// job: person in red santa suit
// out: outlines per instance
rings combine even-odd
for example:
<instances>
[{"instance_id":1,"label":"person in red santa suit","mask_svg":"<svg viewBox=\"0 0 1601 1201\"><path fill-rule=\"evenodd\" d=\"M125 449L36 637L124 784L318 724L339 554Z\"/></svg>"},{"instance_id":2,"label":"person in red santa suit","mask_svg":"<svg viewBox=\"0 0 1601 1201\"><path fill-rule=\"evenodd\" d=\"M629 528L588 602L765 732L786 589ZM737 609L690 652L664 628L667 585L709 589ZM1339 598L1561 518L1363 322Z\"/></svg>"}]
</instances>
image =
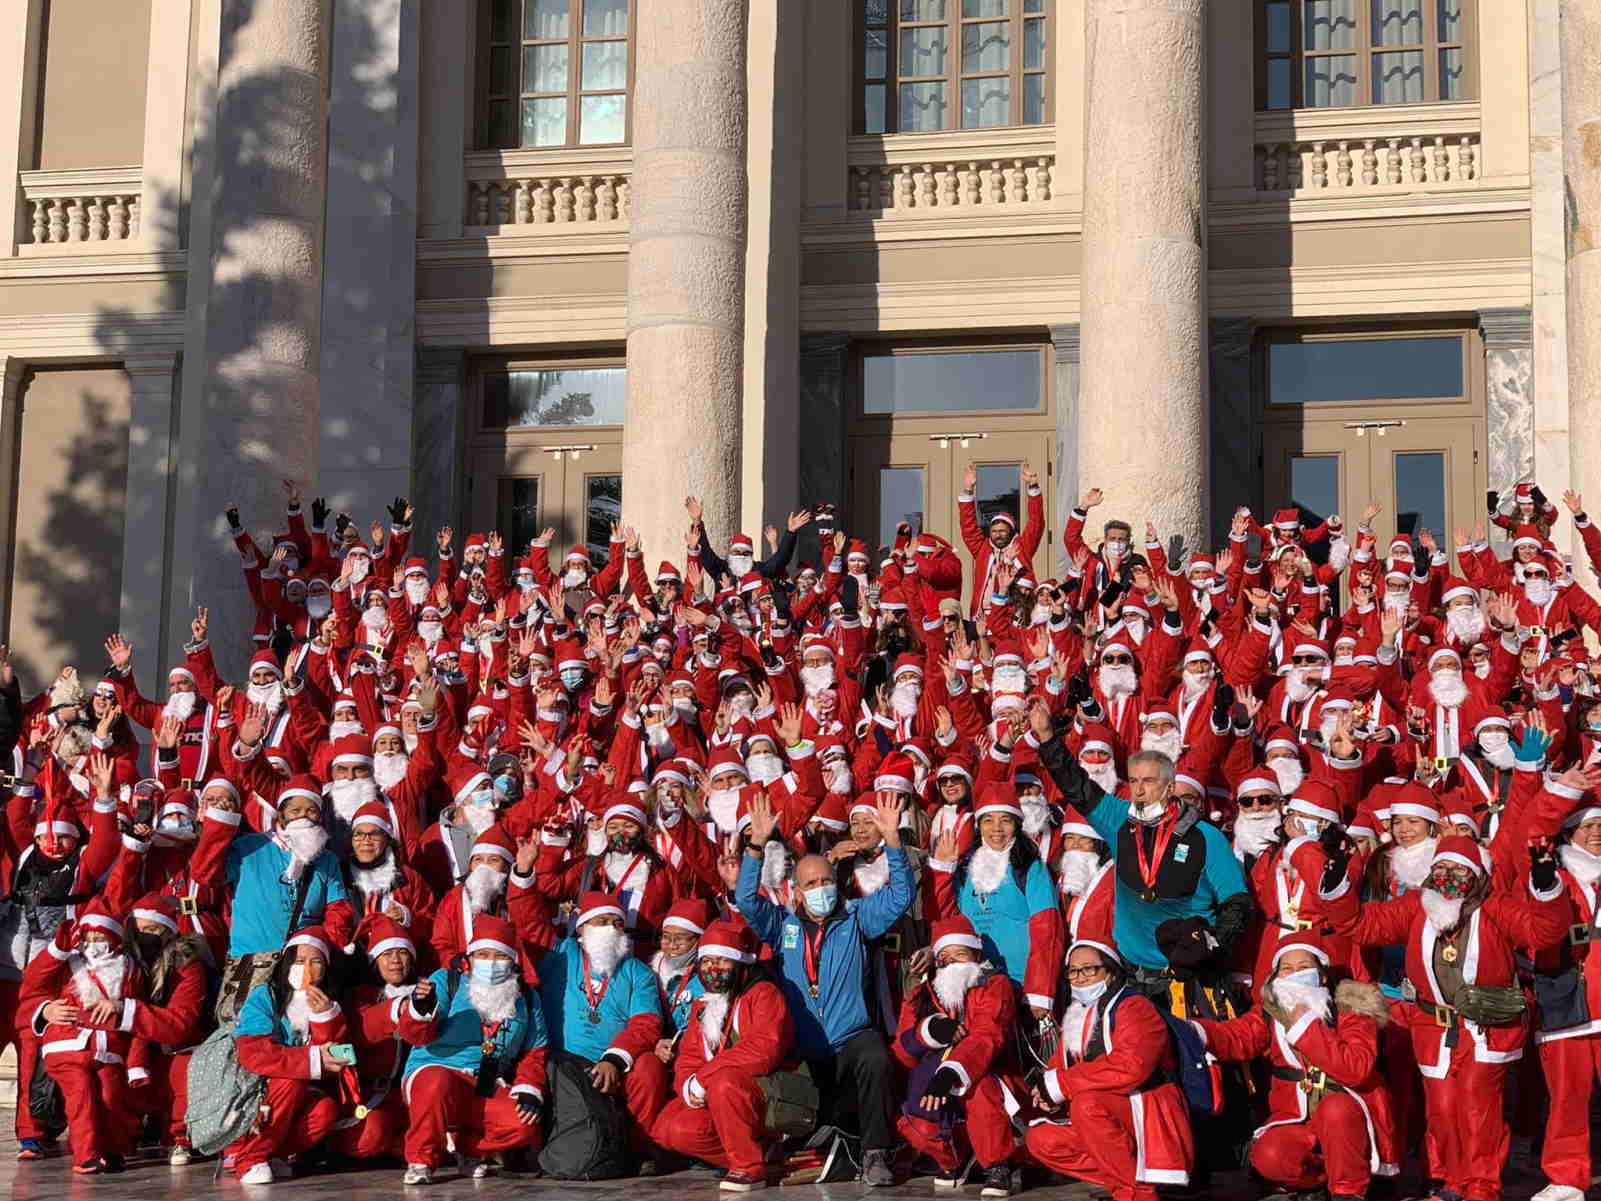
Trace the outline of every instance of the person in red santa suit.
<instances>
[{"instance_id":1,"label":"person in red santa suit","mask_svg":"<svg viewBox=\"0 0 1601 1201\"><path fill-rule=\"evenodd\" d=\"M708 924L697 952L697 974L704 991L693 1005L678 1043L673 1082L675 1095L657 1115L649 1131L652 1141L663 1148L726 1168L721 1191L746 1192L766 1187L765 1154L773 1139L764 1128L766 1100L758 1079L777 1070L789 1059L793 1042L793 1023L779 987L756 970L757 943L752 931L738 917Z\"/></svg>"},{"instance_id":2,"label":"person in red santa suit","mask_svg":"<svg viewBox=\"0 0 1601 1201\"><path fill-rule=\"evenodd\" d=\"M358 921L381 914L405 928L423 934L431 933L437 901L431 889L414 869L400 861L400 849L389 806L376 799L362 806L350 823L351 856L344 863L346 888Z\"/></svg>"},{"instance_id":3,"label":"person in red santa suit","mask_svg":"<svg viewBox=\"0 0 1601 1201\"><path fill-rule=\"evenodd\" d=\"M1125 963L1110 945L1081 941L1071 947L1066 970L1073 997L1061 1021L1061 1039L1054 1057L1032 1092L1036 1106L1047 1113L1065 1110L1064 1116L1030 1125L1026 1135L1026 1153L1048 1169L1108 1189L1115 1201L1155 1201L1157 1185L1186 1185L1194 1159L1194 1146L1184 1095L1171 1077L1177 1066L1171 1036L1153 1002L1127 986Z\"/></svg>"},{"instance_id":4,"label":"person in red santa suit","mask_svg":"<svg viewBox=\"0 0 1601 1201\"><path fill-rule=\"evenodd\" d=\"M185 666L174 667L168 674L168 695L164 704L149 700L141 695L134 680L132 671L133 645L118 633L106 639L105 648L112 668L108 676L117 688L117 703L130 720L155 732L168 717L180 722L180 729L175 750L176 765L182 779L194 781L202 779L217 766L213 745L213 714L211 705L199 694L194 674ZM159 750L152 753L153 775L159 775L163 756Z\"/></svg>"},{"instance_id":5,"label":"person in red santa suit","mask_svg":"<svg viewBox=\"0 0 1601 1201\"><path fill-rule=\"evenodd\" d=\"M1442 1201L1498 1201L1510 1139L1501 1104L1507 1065L1521 1058L1529 1027L1513 949L1539 950L1554 945L1567 933L1571 911L1552 850L1536 843L1528 853L1529 868L1520 876L1516 862L1503 865L1493 891L1488 855L1467 836L1449 835L1439 840L1429 873L1421 887L1390 901L1361 902L1345 871L1346 847L1330 852L1322 896L1334 927L1366 946L1406 945L1404 994L1414 1053L1423 1078L1428 1131L1434 1160L1444 1184L1434 1193Z\"/></svg>"},{"instance_id":6,"label":"person in red santa suit","mask_svg":"<svg viewBox=\"0 0 1601 1201\"><path fill-rule=\"evenodd\" d=\"M127 1081L127 1057L132 1040L124 1025L139 983L134 965L123 952L123 925L100 905L91 901L71 924L63 923L46 952L29 964L23 978L18 1013L36 1035L44 1068L62 1091L76 1174L122 1171L129 1144L124 1098Z\"/></svg>"},{"instance_id":7,"label":"person in red santa suit","mask_svg":"<svg viewBox=\"0 0 1601 1201\"><path fill-rule=\"evenodd\" d=\"M981 529L978 523L976 499L977 467L970 463L964 469L963 490L958 497L958 512L963 542L973 559L974 583L969 604L969 616L978 618L986 598L994 591L995 568L1002 562L1009 561L1030 566L1045 531L1043 495L1036 472L1025 461L1019 469L1027 497L1025 526L1019 535L1016 517L1009 511L999 510L990 517L987 528Z\"/></svg>"},{"instance_id":8,"label":"person in red santa suit","mask_svg":"<svg viewBox=\"0 0 1601 1201\"><path fill-rule=\"evenodd\" d=\"M1271 975L1271 962L1281 939L1291 933L1322 932L1326 924L1319 893L1329 843L1338 843L1342 837L1340 805L1333 789L1319 780L1305 781L1283 808L1283 843L1269 848L1253 861L1249 880L1259 911L1265 916L1269 937L1263 938L1252 974L1253 981L1266 981ZM1349 969L1352 951L1348 939L1330 934L1329 948L1340 971ZM1270 936L1276 928L1279 937Z\"/></svg>"},{"instance_id":9,"label":"person in red santa suit","mask_svg":"<svg viewBox=\"0 0 1601 1201\"><path fill-rule=\"evenodd\" d=\"M1113 909L1115 894L1115 867L1108 845L1075 808L1066 811L1061 830L1062 849L1056 872L1067 945L1081 940L1111 944L1113 937Z\"/></svg>"},{"instance_id":10,"label":"person in red santa suit","mask_svg":"<svg viewBox=\"0 0 1601 1201\"><path fill-rule=\"evenodd\" d=\"M476 923L485 915L512 921L526 944L536 948L542 945L547 908L535 885L535 865L539 851L538 838L528 837L515 843L498 823L485 831L471 847L466 877L440 899L434 916L431 940L437 962L449 967L474 940Z\"/></svg>"},{"instance_id":11,"label":"person in red santa suit","mask_svg":"<svg viewBox=\"0 0 1601 1201\"><path fill-rule=\"evenodd\" d=\"M983 944L970 921L959 915L935 922L932 931L933 973L903 1003L892 1051L911 1074L897 1127L903 1139L937 1164L936 1188L958 1188L970 1148L985 1176L983 1196L1008 1196L1012 1190L1010 1162L1016 1147L1005 1098L1016 1101L1022 1085L1015 1079L1005 1079L1002 1070L1017 1010L1016 994L1005 974L983 959Z\"/></svg>"},{"instance_id":12,"label":"person in red santa suit","mask_svg":"<svg viewBox=\"0 0 1601 1201\"><path fill-rule=\"evenodd\" d=\"M1228 1021L1193 1020L1211 1053L1223 1061L1266 1060L1271 1074L1267 1119L1253 1134L1249 1165L1267 1181L1288 1191L1305 1192L1325 1187L1336 1201L1367 1197L1372 1175L1396 1176L1400 1158L1388 1093L1379 1065L1379 1029L1389 1020L1385 1000L1375 986L1346 978L1332 959L1324 938L1314 932L1286 933L1271 958L1271 976L1261 987L1262 1006Z\"/></svg>"},{"instance_id":13,"label":"person in red santa suit","mask_svg":"<svg viewBox=\"0 0 1601 1201\"><path fill-rule=\"evenodd\" d=\"M1393 644L1387 642L1378 649L1382 685L1391 703L1406 710L1413 738L1420 740L1419 756L1433 759L1441 772L1459 759L1474 739L1476 726L1500 709L1495 700L1505 693L1518 660L1502 642L1495 651L1495 664L1488 679L1464 675L1460 654L1446 647L1437 648L1427 657L1426 670L1414 675L1408 695L1399 683L1399 655Z\"/></svg>"}]
</instances>

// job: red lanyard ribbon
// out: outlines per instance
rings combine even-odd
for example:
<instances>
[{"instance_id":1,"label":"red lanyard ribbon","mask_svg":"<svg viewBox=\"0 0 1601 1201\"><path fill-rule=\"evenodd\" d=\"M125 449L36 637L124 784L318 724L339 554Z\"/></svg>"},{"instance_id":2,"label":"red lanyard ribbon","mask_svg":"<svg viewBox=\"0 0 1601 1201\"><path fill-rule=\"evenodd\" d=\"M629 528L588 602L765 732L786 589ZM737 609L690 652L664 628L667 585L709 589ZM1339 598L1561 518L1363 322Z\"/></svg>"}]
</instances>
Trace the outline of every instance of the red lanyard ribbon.
<instances>
[{"instance_id":1,"label":"red lanyard ribbon","mask_svg":"<svg viewBox=\"0 0 1601 1201\"><path fill-rule=\"evenodd\" d=\"M587 1002L592 1013L598 1011L611 982L611 978L607 977L597 992L592 985L588 957L586 953L581 952L582 968L583 968L582 985Z\"/></svg>"},{"instance_id":2,"label":"red lanyard ribbon","mask_svg":"<svg viewBox=\"0 0 1601 1201\"><path fill-rule=\"evenodd\" d=\"M823 925L802 924L804 944L803 950L804 968L808 979L810 994L815 1000L819 995L820 964L822 944L826 929Z\"/></svg>"},{"instance_id":3,"label":"red lanyard ribbon","mask_svg":"<svg viewBox=\"0 0 1601 1201\"><path fill-rule=\"evenodd\" d=\"M1144 886L1144 898L1147 902L1155 900L1156 879L1168 846L1176 830L1177 817L1167 817L1158 825L1155 835L1153 852L1147 857L1142 829L1136 829L1134 838L1138 861L1138 869Z\"/></svg>"}]
</instances>

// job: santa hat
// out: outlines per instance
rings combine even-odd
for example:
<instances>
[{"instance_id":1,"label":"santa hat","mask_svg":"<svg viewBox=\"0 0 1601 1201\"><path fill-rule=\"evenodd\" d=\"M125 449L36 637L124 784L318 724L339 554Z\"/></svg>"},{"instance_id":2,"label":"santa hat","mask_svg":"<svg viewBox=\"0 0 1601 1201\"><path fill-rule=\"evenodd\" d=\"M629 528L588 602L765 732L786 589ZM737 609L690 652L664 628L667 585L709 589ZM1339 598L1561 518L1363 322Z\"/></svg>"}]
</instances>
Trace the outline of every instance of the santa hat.
<instances>
[{"instance_id":1,"label":"santa hat","mask_svg":"<svg viewBox=\"0 0 1601 1201\"><path fill-rule=\"evenodd\" d=\"M329 762L330 766L361 766L372 767L373 761L371 738L364 734L353 733L344 735L334 740L331 746L332 757Z\"/></svg>"},{"instance_id":2,"label":"santa hat","mask_svg":"<svg viewBox=\"0 0 1601 1201\"><path fill-rule=\"evenodd\" d=\"M1116 755L1115 735L1110 728L1100 723L1089 723L1084 727L1083 738L1079 746L1079 756L1088 751L1102 752L1112 756Z\"/></svg>"},{"instance_id":3,"label":"santa hat","mask_svg":"<svg viewBox=\"0 0 1601 1201\"><path fill-rule=\"evenodd\" d=\"M1098 830L1090 824L1080 811L1075 807L1069 805L1064 808L1062 825L1058 829L1063 836L1076 835L1104 842L1105 840Z\"/></svg>"},{"instance_id":4,"label":"santa hat","mask_svg":"<svg viewBox=\"0 0 1601 1201\"><path fill-rule=\"evenodd\" d=\"M729 540L729 552L733 554L753 554L754 544L749 536L742 534L736 534Z\"/></svg>"},{"instance_id":5,"label":"santa hat","mask_svg":"<svg viewBox=\"0 0 1601 1201\"><path fill-rule=\"evenodd\" d=\"M846 559L857 558L864 560L870 559L870 554L865 543L858 539L852 539L847 546Z\"/></svg>"},{"instance_id":6,"label":"santa hat","mask_svg":"<svg viewBox=\"0 0 1601 1201\"><path fill-rule=\"evenodd\" d=\"M1441 660L1448 658L1455 661L1460 665L1461 656L1454 648L1442 646L1432 651L1427 657L1426 666L1431 672Z\"/></svg>"},{"instance_id":7,"label":"santa hat","mask_svg":"<svg viewBox=\"0 0 1601 1201\"><path fill-rule=\"evenodd\" d=\"M451 789L454 802L458 804L466 803L471 795L482 788L492 788L493 782L488 774L480 770L473 764L468 763L456 767L447 776L447 786Z\"/></svg>"},{"instance_id":8,"label":"santa hat","mask_svg":"<svg viewBox=\"0 0 1601 1201\"><path fill-rule=\"evenodd\" d=\"M1247 795L1267 793L1282 797L1282 788L1275 774L1266 768L1257 768L1246 774L1240 781L1236 787L1234 796L1236 801Z\"/></svg>"},{"instance_id":9,"label":"santa hat","mask_svg":"<svg viewBox=\"0 0 1601 1201\"><path fill-rule=\"evenodd\" d=\"M1015 792L1012 786L1002 781L989 781L981 792L974 813L975 822L981 820L984 815L992 813L1002 813L1011 814L1020 824L1023 818L1022 809L1016 799Z\"/></svg>"},{"instance_id":10,"label":"santa hat","mask_svg":"<svg viewBox=\"0 0 1601 1201\"><path fill-rule=\"evenodd\" d=\"M1593 803L1583 804L1576 808L1564 819L1561 827L1565 830L1573 830L1585 821L1595 818L1601 818L1601 805Z\"/></svg>"},{"instance_id":11,"label":"santa hat","mask_svg":"<svg viewBox=\"0 0 1601 1201\"><path fill-rule=\"evenodd\" d=\"M667 583L682 583L682 578L676 566L669 561L663 560L660 564L653 581L658 584Z\"/></svg>"},{"instance_id":12,"label":"santa hat","mask_svg":"<svg viewBox=\"0 0 1601 1201\"><path fill-rule=\"evenodd\" d=\"M1531 524L1520 524L1515 528L1512 544L1514 550L1520 546L1528 545L1540 548L1545 544L1537 528Z\"/></svg>"},{"instance_id":13,"label":"santa hat","mask_svg":"<svg viewBox=\"0 0 1601 1201\"><path fill-rule=\"evenodd\" d=\"M1280 509L1275 512L1272 524L1275 529L1286 531L1293 531L1300 528L1299 510L1293 507Z\"/></svg>"},{"instance_id":14,"label":"santa hat","mask_svg":"<svg viewBox=\"0 0 1601 1201\"><path fill-rule=\"evenodd\" d=\"M754 963L756 959L755 937L749 926L740 919L721 919L711 923L706 929L699 946L697 958L720 957L744 964Z\"/></svg>"},{"instance_id":15,"label":"santa hat","mask_svg":"<svg viewBox=\"0 0 1601 1201\"><path fill-rule=\"evenodd\" d=\"M700 936L704 934L710 921L710 908L705 900L694 898L681 898L673 904L660 924L661 930L674 929L682 930Z\"/></svg>"},{"instance_id":16,"label":"santa hat","mask_svg":"<svg viewBox=\"0 0 1601 1201\"><path fill-rule=\"evenodd\" d=\"M1476 599L1478 594L1476 588L1463 579L1448 576L1443 583L1443 591L1441 597L1441 603L1447 605L1453 600L1463 597Z\"/></svg>"},{"instance_id":17,"label":"santa hat","mask_svg":"<svg viewBox=\"0 0 1601 1201\"><path fill-rule=\"evenodd\" d=\"M1524 503L1533 504L1535 499L1533 495L1535 484L1531 481L1524 481L1517 484L1514 489L1514 498L1517 503Z\"/></svg>"},{"instance_id":18,"label":"santa hat","mask_svg":"<svg viewBox=\"0 0 1601 1201\"><path fill-rule=\"evenodd\" d=\"M90 931L105 934L111 942L114 950L120 950L124 937L124 925L110 911L102 897L95 897L82 906L77 915L73 935L73 944L78 946Z\"/></svg>"},{"instance_id":19,"label":"santa hat","mask_svg":"<svg viewBox=\"0 0 1601 1201\"><path fill-rule=\"evenodd\" d=\"M33 836L46 842L47 846L54 839L66 837L82 838L82 832L78 824L73 820L70 808L58 796L48 801L39 821L34 825Z\"/></svg>"},{"instance_id":20,"label":"santa hat","mask_svg":"<svg viewBox=\"0 0 1601 1201\"><path fill-rule=\"evenodd\" d=\"M992 526L998 523L1002 523L1014 530L1018 527L1016 519L1009 511L1003 509L992 514L987 521L987 526Z\"/></svg>"},{"instance_id":21,"label":"santa hat","mask_svg":"<svg viewBox=\"0 0 1601 1201\"><path fill-rule=\"evenodd\" d=\"M1319 933L1308 930L1291 933L1286 932L1281 938L1273 954L1272 967L1276 970L1281 959L1291 950L1301 950L1311 954L1326 968L1332 960L1328 949Z\"/></svg>"},{"instance_id":22,"label":"santa hat","mask_svg":"<svg viewBox=\"0 0 1601 1201\"><path fill-rule=\"evenodd\" d=\"M476 914L472 923L472 938L465 951L469 956L476 951L485 950L498 951L509 956L515 961L520 960L520 941L515 927L511 921L491 914Z\"/></svg>"},{"instance_id":23,"label":"santa hat","mask_svg":"<svg viewBox=\"0 0 1601 1201\"><path fill-rule=\"evenodd\" d=\"M392 840L396 838L396 832L392 823L388 806L381 801L375 800L363 804L357 811L350 823L352 832L361 827L368 826L377 828Z\"/></svg>"},{"instance_id":24,"label":"santa hat","mask_svg":"<svg viewBox=\"0 0 1601 1201\"><path fill-rule=\"evenodd\" d=\"M427 566L424 559L414 556L406 559L404 565L404 576L419 575L426 577L427 573Z\"/></svg>"},{"instance_id":25,"label":"santa hat","mask_svg":"<svg viewBox=\"0 0 1601 1201\"><path fill-rule=\"evenodd\" d=\"M1285 808L1287 812L1310 817L1328 822L1337 823L1341 820L1338 796L1330 785L1317 780L1303 781Z\"/></svg>"},{"instance_id":26,"label":"santa hat","mask_svg":"<svg viewBox=\"0 0 1601 1201\"><path fill-rule=\"evenodd\" d=\"M480 855L491 855L502 859L509 865L515 862L516 854L515 845L509 833L498 823L493 823L477 836L469 851L469 858Z\"/></svg>"},{"instance_id":27,"label":"santa hat","mask_svg":"<svg viewBox=\"0 0 1601 1201\"><path fill-rule=\"evenodd\" d=\"M749 773L737 751L726 745L717 748L710 757L705 774L710 778L726 772L734 772L748 780Z\"/></svg>"},{"instance_id":28,"label":"santa hat","mask_svg":"<svg viewBox=\"0 0 1601 1201\"><path fill-rule=\"evenodd\" d=\"M919 655L908 653L903 653L896 659L892 676L897 678L904 674L913 674L920 680L923 676L923 660Z\"/></svg>"},{"instance_id":29,"label":"santa hat","mask_svg":"<svg viewBox=\"0 0 1601 1201\"><path fill-rule=\"evenodd\" d=\"M1125 968L1125 961L1119 952L1110 944L1099 940L1086 938L1080 938L1074 940L1068 947L1064 960L1070 958L1073 951L1082 948L1090 948L1098 951L1111 966L1121 970Z\"/></svg>"},{"instance_id":30,"label":"santa hat","mask_svg":"<svg viewBox=\"0 0 1601 1201\"><path fill-rule=\"evenodd\" d=\"M948 946L964 947L976 952L982 952L982 942L968 918L960 914L935 921L931 927L932 953L936 958L941 950Z\"/></svg>"},{"instance_id":31,"label":"santa hat","mask_svg":"<svg viewBox=\"0 0 1601 1201\"><path fill-rule=\"evenodd\" d=\"M844 796L830 791L808 821L817 823L832 831L841 832L849 828L848 816L846 812Z\"/></svg>"},{"instance_id":32,"label":"santa hat","mask_svg":"<svg viewBox=\"0 0 1601 1201\"><path fill-rule=\"evenodd\" d=\"M592 561L587 547L581 544L576 544L570 548L565 557L564 563L571 563L575 561L580 561L588 566Z\"/></svg>"},{"instance_id":33,"label":"santa hat","mask_svg":"<svg viewBox=\"0 0 1601 1201\"><path fill-rule=\"evenodd\" d=\"M1215 662L1215 658L1210 648L1198 635L1191 642L1184 656L1183 662L1187 665L1192 662Z\"/></svg>"},{"instance_id":34,"label":"santa hat","mask_svg":"<svg viewBox=\"0 0 1601 1201\"><path fill-rule=\"evenodd\" d=\"M590 891L582 894L579 900L574 928L580 927L592 919L603 916L615 916L620 918L625 916L616 897L609 893L598 891Z\"/></svg>"},{"instance_id":35,"label":"santa hat","mask_svg":"<svg viewBox=\"0 0 1601 1201\"><path fill-rule=\"evenodd\" d=\"M757 572L752 570L741 577L738 583L738 590L741 595L758 592L763 587L765 582L762 576Z\"/></svg>"},{"instance_id":36,"label":"santa hat","mask_svg":"<svg viewBox=\"0 0 1601 1201\"><path fill-rule=\"evenodd\" d=\"M670 783L676 783L683 787L690 787L692 779L687 770L686 761L678 758L664 760L658 767L650 780L655 787Z\"/></svg>"},{"instance_id":37,"label":"santa hat","mask_svg":"<svg viewBox=\"0 0 1601 1201\"><path fill-rule=\"evenodd\" d=\"M1330 659L1330 653L1326 643L1319 638L1302 636L1294 644L1290 654L1291 658L1304 655L1318 655L1325 661Z\"/></svg>"},{"instance_id":38,"label":"santa hat","mask_svg":"<svg viewBox=\"0 0 1601 1201\"><path fill-rule=\"evenodd\" d=\"M1267 732L1264 744L1264 752L1279 749L1287 749L1299 754L1301 747L1300 743L1289 726L1281 724L1271 727Z\"/></svg>"},{"instance_id":39,"label":"santa hat","mask_svg":"<svg viewBox=\"0 0 1601 1201\"><path fill-rule=\"evenodd\" d=\"M631 801L620 801L609 806L604 812L602 820L604 826L614 819L620 819L630 821L643 830L647 824L647 818L643 809Z\"/></svg>"},{"instance_id":40,"label":"santa hat","mask_svg":"<svg viewBox=\"0 0 1601 1201\"><path fill-rule=\"evenodd\" d=\"M1451 834L1440 838L1431 864L1450 863L1466 866L1480 877L1487 875L1490 868L1488 852L1472 838L1464 834Z\"/></svg>"},{"instance_id":41,"label":"santa hat","mask_svg":"<svg viewBox=\"0 0 1601 1201\"><path fill-rule=\"evenodd\" d=\"M320 814L323 803L322 787L317 779L308 773L301 772L290 776L285 788L278 794L277 807L280 811L292 799L307 799L316 804Z\"/></svg>"},{"instance_id":42,"label":"santa hat","mask_svg":"<svg viewBox=\"0 0 1601 1201\"><path fill-rule=\"evenodd\" d=\"M163 892L152 892L147 894L137 902L130 915L133 919L154 923L174 933L179 931L179 910L176 898Z\"/></svg>"},{"instance_id":43,"label":"santa hat","mask_svg":"<svg viewBox=\"0 0 1601 1201\"><path fill-rule=\"evenodd\" d=\"M588 668L588 661L584 658L583 648L575 638L564 638L556 644L554 650L557 671Z\"/></svg>"},{"instance_id":44,"label":"santa hat","mask_svg":"<svg viewBox=\"0 0 1601 1201\"><path fill-rule=\"evenodd\" d=\"M974 779L974 766L970 752L963 749L955 749L947 754L935 772L936 779L948 777L959 777L971 785Z\"/></svg>"},{"instance_id":45,"label":"santa hat","mask_svg":"<svg viewBox=\"0 0 1601 1201\"><path fill-rule=\"evenodd\" d=\"M263 648L255 652L250 661L247 676L253 674L256 669L262 667L269 668L280 681L284 675L276 655L269 649Z\"/></svg>"},{"instance_id":46,"label":"santa hat","mask_svg":"<svg viewBox=\"0 0 1601 1201\"><path fill-rule=\"evenodd\" d=\"M284 945L285 953L299 946L310 947L320 952L324 959L328 960L331 955L331 941L325 929L320 925L309 925L302 928L287 939Z\"/></svg>"},{"instance_id":47,"label":"santa hat","mask_svg":"<svg viewBox=\"0 0 1601 1201\"><path fill-rule=\"evenodd\" d=\"M876 790L889 790L913 794L915 790L915 770L911 758L903 751L891 751L881 762L872 787Z\"/></svg>"}]
</instances>

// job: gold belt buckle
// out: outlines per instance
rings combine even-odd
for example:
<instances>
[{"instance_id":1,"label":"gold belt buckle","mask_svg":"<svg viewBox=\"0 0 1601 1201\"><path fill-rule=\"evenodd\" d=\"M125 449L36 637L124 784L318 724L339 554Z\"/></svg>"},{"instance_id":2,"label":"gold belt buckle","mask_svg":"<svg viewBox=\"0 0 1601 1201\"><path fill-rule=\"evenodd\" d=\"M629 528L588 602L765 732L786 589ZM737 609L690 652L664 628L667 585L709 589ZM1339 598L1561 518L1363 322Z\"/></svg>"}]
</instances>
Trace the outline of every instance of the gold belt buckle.
<instances>
[{"instance_id":1,"label":"gold belt buckle","mask_svg":"<svg viewBox=\"0 0 1601 1201\"><path fill-rule=\"evenodd\" d=\"M178 899L178 908L181 915L188 916L196 916L199 912L197 900L192 896L183 896Z\"/></svg>"},{"instance_id":2,"label":"gold belt buckle","mask_svg":"<svg viewBox=\"0 0 1601 1201\"><path fill-rule=\"evenodd\" d=\"M1446 1006L1436 1006L1434 1010L1434 1016L1437 1026L1442 1029L1449 1029L1451 1025L1451 1015L1454 1011Z\"/></svg>"},{"instance_id":3,"label":"gold belt buckle","mask_svg":"<svg viewBox=\"0 0 1601 1201\"><path fill-rule=\"evenodd\" d=\"M884 936L883 943L884 949L890 953L898 955L901 951L901 936L899 931L891 931Z\"/></svg>"},{"instance_id":4,"label":"gold belt buckle","mask_svg":"<svg viewBox=\"0 0 1601 1201\"><path fill-rule=\"evenodd\" d=\"M1296 931L1305 931L1313 929L1317 923L1307 919L1298 919L1295 924Z\"/></svg>"},{"instance_id":5,"label":"gold belt buckle","mask_svg":"<svg viewBox=\"0 0 1601 1201\"><path fill-rule=\"evenodd\" d=\"M1325 1090L1327 1086L1327 1078L1326 1073L1319 1069L1309 1068L1304 1073L1302 1084L1303 1090L1308 1092L1321 1091Z\"/></svg>"},{"instance_id":6,"label":"gold belt buckle","mask_svg":"<svg viewBox=\"0 0 1601 1201\"><path fill-rule=\"evenodd\" d=\"M1586 945L1592 942L1589 923L1576 923L1570 926L1569 935L1570 944L1575 946Z\"/></svg>"},{"instance_id":7,"label":"gold belt buckle","mask_svg":"<svg viewBox=\"0 0 1601 1201\"><path fill-rule=\"evenodd\" d=\"M1528 635L1532 637L1544 637L1547 633L1547 628L1540 625L1536 625L1528 627Z\"/></svg>"},{"instance_id":8,"label":"gold belt buckle","mask_svg":"<svg viewBox=\"0 0 1601 1201\"><path fill-rule=\"evenodd\" d=\"M196 786L196 780L189 778L184 778L180 780L180 786L183 790L190 791L194 790Z\"/></svg>"}]
</instances>

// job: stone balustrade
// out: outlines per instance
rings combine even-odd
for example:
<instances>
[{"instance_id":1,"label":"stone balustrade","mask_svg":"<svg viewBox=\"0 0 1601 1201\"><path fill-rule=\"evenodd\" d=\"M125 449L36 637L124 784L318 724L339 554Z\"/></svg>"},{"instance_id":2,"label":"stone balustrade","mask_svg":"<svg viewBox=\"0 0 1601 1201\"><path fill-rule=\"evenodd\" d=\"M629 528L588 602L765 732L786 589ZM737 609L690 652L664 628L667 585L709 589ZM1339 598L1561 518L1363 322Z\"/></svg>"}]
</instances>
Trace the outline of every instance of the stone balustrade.
<instances>
[{"instance_id":1,"label":"stone balustrade","mask_svg":"<svg viewBox=\"0 0 1601 1201\"><path fill-rule=\"evenodd\" d=\"M1441 104L1261 113L1256 118L1255 161L1257 191L1311 197L1353 192L1378 193L1475 186L1483 175L1479 112L1477 104Z\"/></svg>"},{"instance_id":2,"label":"stone balustrade","mask_svg":"<svg viewBox=\"0 0 1601 1201\"><path fill-rule=\"evenodd\" d=\"M1055 132L1051 125L1018 129L967 131L933 134L866 135L850 139L847 207L850 211L896 217L920 212L1003 208L1014 211L1046 205L1054 198Z\"/></svg>"},{"instance_id":3,"label":"stone balustrade","mask_svg":"<svg viewBox=\"0 0 1601 1201\"><path fill-rule=\"evenodd\" d=\"M604 151L529 151L475 152L467 156L465 224L470 232L479 234L534 233L541 227L576 223L625 228L631 213L631 154L626 149L608 148Z\"/></svg>"},{"instance_id":4,"label":"stone balustrade","mask_svg":"<svg viewBox=\"0 0 1601 1201\"><path fill-rule=\"evenodd\" d=\"M18 175L27 214L25 242L37 246L59 247L69 245L81 250L84 244L129 243L139 238L141 214L141 167L22 172Z\"/></svg>"}]
</instances>

